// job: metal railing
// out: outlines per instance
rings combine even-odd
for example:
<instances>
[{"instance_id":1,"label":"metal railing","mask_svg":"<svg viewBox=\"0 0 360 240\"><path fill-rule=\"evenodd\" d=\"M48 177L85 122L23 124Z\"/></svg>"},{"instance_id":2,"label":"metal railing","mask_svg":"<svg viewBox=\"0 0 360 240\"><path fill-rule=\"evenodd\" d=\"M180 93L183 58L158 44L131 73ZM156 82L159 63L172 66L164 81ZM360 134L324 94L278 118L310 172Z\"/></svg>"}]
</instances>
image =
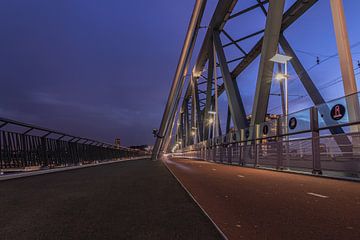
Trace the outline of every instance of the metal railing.
<instances>
[{"instance_id":1,"label":"metal railing","mask_svg":"<svg viewBox=\"0 0 360 240\"><path fill-rule=\"evenodd\" d=\"M116 146L109 144L86 138L79 137L64 133L8 119L0 118L0 171L15 169L22 169L28 167L61 167L92 163L117 159L144 156L147 154L146 152L128 148Z\"/></svg>"},{"instance_id":2,"label":"metal railing","mask_svg":"<svg viewBox=\"0 0 360 240\"><path fill-rule=\"evenodd\" d=\"M177 154L183 157L199 158L210 161L238 165L301 171L307 171L317 174L324 174L340 176L360 177L360 113L359 100L360 94L356 93L333 101L266 122L262 123L250 128L198 143L178 150Z\"/></svg>"}]
</instances>

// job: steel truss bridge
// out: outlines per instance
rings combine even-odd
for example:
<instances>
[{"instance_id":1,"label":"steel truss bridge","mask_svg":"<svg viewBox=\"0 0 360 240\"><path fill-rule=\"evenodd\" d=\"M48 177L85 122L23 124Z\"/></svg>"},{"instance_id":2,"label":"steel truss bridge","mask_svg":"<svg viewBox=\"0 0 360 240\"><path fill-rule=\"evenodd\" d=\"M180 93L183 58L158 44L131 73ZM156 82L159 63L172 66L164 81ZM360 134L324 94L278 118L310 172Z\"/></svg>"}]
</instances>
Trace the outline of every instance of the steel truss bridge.
<instances>
[{"instance_id":1,"label":"steel truss bridge","mask_svg":"<svg viewBox=\"0 0 360 240\"><path fill-rule=\"evenodd\" d=\"M345 96L326 102L283 33L316 4L317 0L292 0L292 6L284 10L285 0L252 0L253 6L237 11L238 0L221 0L217 3L194 66L190 66L192 56L207 0L196 0L183 48L159 130L155 130L156 141L152 155L152 162L149 153L106 143L0 117L0 239L210 239L360 239L360 193L359 189L360 155L360 95L357 89L342 3L342 0L330 0ZM286 96L286 67L289 60L313 103L312 107L288 114ZM244 14L249 14L260 10L266 19L265 28L237 39L231 32L224 30L227 23ZM237 78L260 56L255 93L251 116L246 114ZM281 87L283 115L273 115L268 112L269 99L274 67L285 72L280 77L285 80ZM219 123L218 97L225 92L228 100L227 128L223 133ZM225 49L231 46L238 50L239 56L228 60ZM259 38L247 52L243 46L243 41L251 41L255 36ZM287 170L313 174L286 174ZM275 63L274 55L287 61ZM331 175L331 179L317 176ZM353 181L342 181L345 177Z\"/></svg>"},{"instance_id":2,"label":"steel truss bridge","mask_svg":"<svg viewBox=\"0 0 360 240\"><path fill-rule=\"evenodd\" d=\"M239 1L235 0L219 1L212 16L194 66L190 66L190 62L207 1L198 0L195 5L160 127L157 133L157 138L153 153L153 160L164 153L172 151L182 156L188 156L226 163L270 167L280 169L289 168L307 170L320 175L325 171L341 172L352 176L358 176L360 168L360 141L359 134L360 114L359 95L357 89L342 0L330 0L334 29L341 69L345 97L328 102L326 102L286 37L284 32L316 4L317 0L297 0L285 11L285 0L255 0L253 5L238 11L234 11ZM276 66L281 72L287 61L291 64L313 104L312 108L294 113L287 113L286 81L280 83L283 115L272 117L268 110L270 91ZM265 28L237 39L232 37L232 33L225 30L227 24L242 15L251 13L260 9L266 19ZM255 93L250 117L246 114L237 79L257 57L260 57ZM227 97L228 105L226 132L222 133L219 122L217 98L225 93ZM242 45L242 41L254 39L255 36L261 36L260 40L254 42L250 51L245 51ZM225 49L231 46L238 50L238 58L227 59ZM280 56L289 58L284 62L272 60L280 51L284 52ZM234 129L229 128L232 121ZM287 78L286 72L282 77ZM226 43L221 40L226 38Z\"/></svg>"}]
</instances>

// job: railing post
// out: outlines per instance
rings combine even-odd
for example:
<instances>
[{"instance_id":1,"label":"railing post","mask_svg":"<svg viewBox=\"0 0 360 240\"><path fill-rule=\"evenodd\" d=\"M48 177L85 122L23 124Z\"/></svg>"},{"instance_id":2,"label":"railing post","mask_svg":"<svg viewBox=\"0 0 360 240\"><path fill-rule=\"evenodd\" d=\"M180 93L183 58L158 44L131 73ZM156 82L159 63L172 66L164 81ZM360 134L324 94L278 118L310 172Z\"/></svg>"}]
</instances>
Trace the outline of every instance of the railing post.
<instances>
[{"instance_id":1,"label":"railing post","mask_svg":"<svg viewBox=\"0 0 360 240\"><path fill-rule=\"evenodd\" d=\"M318 117L318 113L316 108L312 107L310 110L310 124L312 136L312 150L313 170L313 174L322 174L320 158L320 143Z\"/></svg>"},{"instance_id":2,"label":"railing post","mask_svg":"<svg viewBox=\"0 0 360 240\"><path fill-rule=\"evenodd\" d=\"M212 161L216 162L216 150L217 152L216 147L217 147L214 139L212 147Z\"/></svg>"},{"instance_id":3,"label":"railing post","mask_svg":"<svg viewBox=\"0 0 360 240\"><path fill-rule=\"evenodd\" d=\"M258 141L259 137L259 128L260 126L258 124L254 126L255 134L255 139L253 140L254 144L254 150L255 156L254 167L259 167L259 139Z\"/></svg>"},{"instance_id":4,"label":"railing post","mask_svg":"<svg viewBox=\"0 0 360 240\"><path fill-rule=\"evenodd\" d=\"M28 166L27 155L26 145L25 138L26 136L24 134L20 134L21 148L21 152L22 160L24 164L25 167Z\"/></svg>"},{"instance_id":5,"label":"railing post","mask_svg":"<svg viewBox=\"0 0 360 240\"><path fill-rule=\"evenodd\" d=\"M278 118L277 121L276 134L277 158L277 169L279 170L283 170L283 137L281 136L282 132L282 129L281 118Z\"/></svg>"},{"instance_id":6,"label":"railing post","mask_svg":"<svg viewBox=\"0 0 360 240\"><path fill-rule=\"evenodd\" d=\"M233 144L232 143L228 145L228 163L231 164L232 164L232 160L233 148Z\"/></svg>"},{"instance_id":7,"label":"railing post","mask_svg":"<svg viewBox=\"0 0 360 240\"><path fill-rule=\"evenodd\" d=\"M238 143L238 147L239 151L238 149L239 155L239 165L243 166L244 164L243 163L242 156L243 158L242 154L243 156L242 151L242 142L240 142Z\"/></svg>"},{"instance_id":8,"label":"railing post","mask_svg":"<svg viewBox=\"0 0 360 240\"><path fill-rule=\"evenodd\" d=\"M45 137L41 137L41 153L43 160L42 160L44 164L44 166L48 166L47 152L46 139Z\"/></svg>"},{"instance_id":9,"label":"railing post","mask_svg":"<svg viewBox=\"0 0 360 240\"><path fill-rule=\"evenodd\" d=\"M243 166L245 165L244 156L244 145L245 133L244 129L241 129L240 131L240 135L239 152L239 163L242 167Z\"/></svg>"},{"instance_id":10,"label":"railing post","mask_svg":"<svg viewBox=\"0 0 360 240\"><path fill-rule=\"evenodd\" d=\"M3 165L4 167L3 160L3 149L2 136L2 132L0 129L0 175L2 172L3 167L4 169Z\"/></svg>"}]
</instances>

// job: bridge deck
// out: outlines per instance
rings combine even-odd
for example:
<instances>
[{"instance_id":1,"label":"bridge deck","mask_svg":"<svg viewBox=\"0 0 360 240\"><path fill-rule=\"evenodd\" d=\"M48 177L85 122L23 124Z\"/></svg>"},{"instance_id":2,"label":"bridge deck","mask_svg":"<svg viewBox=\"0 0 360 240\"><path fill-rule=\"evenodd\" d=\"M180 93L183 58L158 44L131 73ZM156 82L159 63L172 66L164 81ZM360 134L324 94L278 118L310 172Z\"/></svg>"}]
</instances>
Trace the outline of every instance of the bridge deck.
<instances>
[{"instance_id":1,"label":"bridge deck","mask_svg":"<svg viewBox=\"0 0 360 240\"><path fill-rule=\"evenodd\" d=\"M225 234L229 239L360 239L360 183L351 182L263 170L231 166L187 159L166 160L167 165Z\"/></svg>"},{"instance_id":2,"label":"bridge deck","mask_svg":"<svg viewBox=\"0 0 360 240\"><path fill-rule=\"evenodd\" d=\"M0 182L0 239L158 239L221 239L220 235L211 223L167 170L161 162L155 162L148 160L136 160L94 167Z\"/></svg>"}]
</instances>

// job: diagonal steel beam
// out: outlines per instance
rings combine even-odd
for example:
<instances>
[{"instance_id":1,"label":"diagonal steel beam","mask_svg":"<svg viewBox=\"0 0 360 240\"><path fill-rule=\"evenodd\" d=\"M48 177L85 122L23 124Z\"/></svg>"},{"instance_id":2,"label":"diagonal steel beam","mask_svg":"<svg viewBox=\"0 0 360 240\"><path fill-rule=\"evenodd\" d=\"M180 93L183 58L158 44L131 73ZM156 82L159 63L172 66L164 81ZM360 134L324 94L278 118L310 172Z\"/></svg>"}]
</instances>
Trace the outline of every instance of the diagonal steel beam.
<instances>
[{"instance_id":1,"label":"diagonal steel beam","mask_svg":"<svg viewBox=\"0 0 360 240\"><path fill-rule=\"evenodd\" d=\"M248 12L258 8L261 7L263 10L264 8L264 6L263 5L269 2L269 0L265 0L263 1L257 0L258 3L247 8L240 11L236 13L235 13L228 18L231 19L232 19L239 16L244 14Z\"/></svg>"},{"instance_id":2,"label":"diagonal steel beam","mask_svg":"<svg viewBox=\"0 0 360 240\"><path fill-rule=\"evenodd\" d=\"M174 113L176 110L179 99L182 91L185 71L189 64L189 60L192 54L201 20L203 15L206 4L206 0L197 0L195 4L191 19L189 25L184 44L181 54L172 85L161 123L156 141L154 147L152 157L153 160L157 159L159 153L163 144L164 137L169 129L175 115Z\"/></svg>"},{"instance_id":3,"label":"diagonal steel beam","mask_svg":"<svg viewBox=\"0 0 360 240\"><path fill-rule=\"evenodd\" d=\"M213 30L215 29L221 31L226 21L229 19L230 15L238 0L221 0L220 2L219 0L209 25L202 45L200 49L198 57L196 61L195 68L195 73L198 73L202 71L206 63L209 58L209 48L212 44L212 38Z\"/></svg>"},{"instance_id":4,"label":"diagonal steel beam","mask_svg":"<svg viewBox=\"0 0 360 240\"><path fill-rule=\"evenodd\" d=\"M274 62L269 60L276 54L278 47L279 37L281 29L285 0L270 0L269 4L269 8L267 16L266 25L264 34L259 68L256 89L252 111L251 126L264 122L267 111L268 104L270 91L273 75Z\"/></svg>"},{"instance_id":5,"label":"diagonal steel beam","mask_svg":"<svg viewBox=\"0 0 360 240\"><path fill-rule=\"evenodd\" d=\"M280 45L284 51L286 55L293 57L290 61L290 62L298 76L304 87L315 105L318 105L326 102L324 99L321 95L319 91L310 77L308 73L304 67L301 63L295 52L294 52L286 38L285 38L283 34L281 34L279 39Z\"/></svg>"},{"instance_id":6,"label":"diagonal steel beam","mask_svg":"<svg viewBox=\"0 0 360 240\"><path fill-rule=\"evenodd\" d=\"M203 137L203 130L202 132L203 126L202 115L200 107L199 92L197 81L199 79L193 78L193 97L194 105L196 109L196 124L197 132L199 132L199 137L200 137L199 141L202 141Z\"/></svg>"},{"instance_id":7,"label":"diagonal steel beam","mask_svg":"<svg viewBox=\"0 0 360 240\"><path fill-rule=\"evenodd\" d=\"M226 61L224 50L221 43L220 34L218 31L214 31L214 35L213 35L216 52L218 57L218 61L219 61L225 87L228 99L228 102L235 128L239 131L241 129L245 128L249 125L246 120L246 114L236 81L233 81Z\"/></svg>"},{"instance_id":8,"label":"diagonal steel beam","mask_svg":"<svg viewBox=\"0 0 360 240\"><path fill-rule=\"evenodd\" d=\"M301 0L297 0L285 13L282 20L282 25L281 29L282 33L285 30L299 18L317 2L319 1L317 0L311 0L305 1ZM261 38L254 46L250 51L246 57L237 65L231 73L233 79L235 80L253 61L258 57L261 52L263 38ZM219 89L219 95L221 95L224 91L224 85L222 85Z\"/></svg>"},{"instance_id":9,"label":"diagonal steel beam","mask_svg":"<svg viewBox=\"0 0 360 240\"><path fill-rule=\"evenodd\" d=\"M209 110L210 111L211 110L212 98L212 91L213 79L214 61L209 61L208 64L208 76L207 81L206 98L206 102L203 114L204 116L204 120L203 127L204 131L203 135L205 140L207 140L209 137L209 127L208 122L210 118ZM211 45L209 48L209 59L214 59L214 55L213 48Z\"/></svg>"},{"instance_id":10,"label":"diagonal steel beam","mask_svg":"<svg viewBox=\"0 0 360 240\"><path fill-rule=\"evenodd\" d=\"M226 133L227 135L230 131L231 119L231 114L229 106L228 107L227 114L226 129Z\"/></svg>"},{"instance_id":11,"label":"diagonal steel beam","mask_svg":"<svg viewBox=\"0 0 360 240\"><path fill-rule=\"evenodd\" d=\"M222 31L227 38L231 41L231 43L235 45L243 54L244 55L246 56L247 54L245 50L236 42L235 41L225 30L222 30Z\"/></svg>"},{"instance_id":12,"label":"diagonal steel beam","mask_svg":"<svg viewBox=\"0 0 360 240\"><path fill-rule=\"evenodd\" d=\"M286 55L293 57L290 62L298 76L308 94L312 100L315 105L319 105L325 103L324 99L312 80L308 73L300 61L295 52L291 47L289 43L282 33L279 40L280 44ZM349 152L349 148L345 146L350 146L351 142L347 136L339 135L334 138L340 148L344 152ZM344 130L340 127L335 128L331 128L329 129L332 134L343 134ZM325 123L330 124L328 118L324 118ZM330 109L326 110L330 113Z\"/></svg>"}]
</instances>

